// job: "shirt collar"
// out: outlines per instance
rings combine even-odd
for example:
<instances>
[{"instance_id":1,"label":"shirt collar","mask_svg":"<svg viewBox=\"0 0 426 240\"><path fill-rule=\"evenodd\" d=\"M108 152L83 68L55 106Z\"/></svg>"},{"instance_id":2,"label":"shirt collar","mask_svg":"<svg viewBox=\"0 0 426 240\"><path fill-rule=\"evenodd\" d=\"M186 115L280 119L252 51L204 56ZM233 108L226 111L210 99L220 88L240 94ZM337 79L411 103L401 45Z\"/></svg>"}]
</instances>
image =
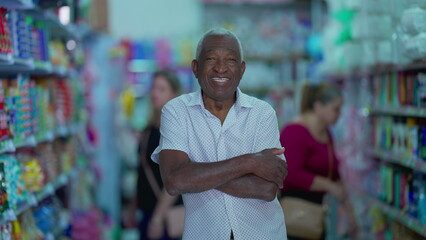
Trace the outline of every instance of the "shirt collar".
<instances>
[{"instance_id":1,"label":"shirt collar","mask_svg":"<svg viewBox=\"0 0 426 240\"><path fill-rule=\"evenodd\" d=\"M237 91L237 97L236 101L234 105L235 106L238 111L242 108L252 108L253 106L249 96L243 93L240 89L241 88L237 88L236 93ZM202 98L202 93L200 88L198 91L192 93L190 98L187 104L187 106L201 106L205 109L204 104Z\"/></svg>"}]
</instances>

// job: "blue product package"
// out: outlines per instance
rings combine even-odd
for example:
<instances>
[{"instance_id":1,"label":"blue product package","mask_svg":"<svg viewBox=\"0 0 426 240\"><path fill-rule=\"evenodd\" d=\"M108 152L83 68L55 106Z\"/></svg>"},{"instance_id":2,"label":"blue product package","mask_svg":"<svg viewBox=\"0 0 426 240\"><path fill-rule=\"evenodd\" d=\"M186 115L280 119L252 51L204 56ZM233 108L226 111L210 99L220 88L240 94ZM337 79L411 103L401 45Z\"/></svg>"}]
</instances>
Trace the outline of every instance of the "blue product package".
<instances>
[{"instance_id":1,"label":"blue product package","mask_svg":"<svg viewBox=\"0 0 426 240\"><path fill-rule=\"evenodd\" d=\"M426 161L426 126L424 126L420 128L419 141L419 154L421 160Z\"/></svg>"},{"instance_id":2,"label":"blue product package","mask_svg":"<svg viewBox=\"0 0 426 240\"><path fill-rule=\"evenodd\" d=\"M419 174L417 180L418 178L418 194L417 205L418 219L421 225L426 225L426 174Z\"/></svg>"}]
</instances>

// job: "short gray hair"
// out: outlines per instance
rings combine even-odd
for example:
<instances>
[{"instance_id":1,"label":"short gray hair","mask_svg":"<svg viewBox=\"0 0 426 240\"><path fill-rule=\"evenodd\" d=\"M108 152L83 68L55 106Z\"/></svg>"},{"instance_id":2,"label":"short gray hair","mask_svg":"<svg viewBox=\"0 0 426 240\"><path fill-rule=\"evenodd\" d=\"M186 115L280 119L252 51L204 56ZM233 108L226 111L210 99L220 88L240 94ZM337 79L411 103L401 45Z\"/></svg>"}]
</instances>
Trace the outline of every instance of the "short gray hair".
<instances>
[{"instance_id":1,"label":"short gray hair","mask_svg":"<svg viewBox=\"0 0 426 240\"><path fill-rule=\"evenodd\" d=\"M209 30L202 36L202 37L199 41L197 46L196 53L196 60L199 60L199 58L201 51L201 47L205 39L210 36L215 35L225 35L229 36L233 38L237 41L239 49L241 60L242 62L244 58L242 47L242 45L238 37L232 32L226 29L222 28L214 28Z\"/></svg>"}]
</instances>

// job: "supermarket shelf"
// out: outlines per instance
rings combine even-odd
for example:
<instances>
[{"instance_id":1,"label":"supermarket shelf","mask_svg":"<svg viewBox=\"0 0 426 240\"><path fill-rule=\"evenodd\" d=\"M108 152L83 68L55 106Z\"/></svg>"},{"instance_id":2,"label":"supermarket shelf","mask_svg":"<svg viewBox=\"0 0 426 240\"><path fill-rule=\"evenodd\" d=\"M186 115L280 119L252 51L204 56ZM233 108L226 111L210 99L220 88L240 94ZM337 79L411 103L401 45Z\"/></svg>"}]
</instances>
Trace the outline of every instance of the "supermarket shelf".
<instances>
[{"instance_id":1,"label":"supermarket shelf","mask_svg":"<svg viewBox=\"0 0 426 240\"><path fill-rule=\"evenodd\" d=\"M55 191L69 183L71 178L74 176L73 172L78 170L74 169L68 173L63 173L53 181L47 184L41 191L34 193L30 193L28 198L25 202L20 202L15 210L11 209L7 211L2 215L0 217L0 226L7 222L16 220L17 216L24 212L32 207L37 206L39 202L48 197L54 195Z\"/></svg>"},{"instance_id":2,"label":"supermarket shelf","mask_svg":"<svg viewBox=\"0 0 426 240\"><path fill-rule=\"evenodd\" d=\"M69 173L63 173L53 181L49 183L44 187L42 191L35 193L35 195L37 202L39 202L48 197L54 194L56 190L66 185L69 181Z\"/></svg>"},{"instance_id":3,"label":"supermarket shelf","mask_svg":"<svg viewBox=\"0 0 426 240\"><path fill-rule=\"evenodd\" d=\"M50 62L45 62L35 61L31 59L22 59L10 57L10 62L7 64L2 64L0 58L0 73L7 74L17 74L22 73L20 74L41 75L53 75L63 77L68 75L68 69L63 66L52 66Z\"/></svg>"},{"instance_id":4,"label":"supermarket shelf","mask_svg":"<svg viewBox=\"0 0 426 240\"><path fill-rule=\"evenodd\" d=\"M410 107L406 106L408 107L402 107L398 108L392 107L374 107L371 111L372 114L377 115L393 115L400 116L413 117L417 117L426 118L426 108L422 108Z\"/></svg>"},{"instance_id":5,"label":"supermarket shelf","mask_svg":"<svg viewBox=\"0 0 426 240\"><path fill-rule=\"evenodd\" d=\"M67 25L63 25L59 20L58 18L53 12L35 8L32 9L27 11L27 13L33 17L33 18L42 20L47 22L49 27L49 30L53 37L57 37L67 39L81 40L79 39L81 38L77 35L75 29L74 31L75 26L71 24Z\"/></svg>"},{"instance_id":6,"label":"supermarket shelf","mask_svg":"<svg viewBox=\"0 0 426 240\"><path fill-rule=\"evenodd\" d=\"M38 144L44 142L52 142L57 138L61 138L68 137L77 133L82 126L79 124L69 124L71 125L66 125L58 127L55 131L49 131L45 133L41 136L30 136L26 138L23 142L18 143L14 143L10 140L7 140L0 145L0 154L11 152L15 152L17 148L34 147Z\"/></svg>"},{"instance_id":7,"label":"supermarket shelf","mask_svg":"<svg viewBox=\"0 0 426 240\"><path fill-rule=\"evenodd\" d=\"M258 55L260 56L252 55L248 55L244 57L245 62L246 61L258 61L267 62L278 63L282 62L285 58L283 55L265 56Z\"/></svg>"},{"instance_id":8,"label":"supermarket shelf","mask_svg":"<svg viewBox=\"0 0 426 240\"><path fill-rule=\"evenodd\" d=\"M239 6L260 7L286 7L305 6L311 2L313 0L267 0L259 1L261 0L255 1L241 0L237 1L217 0L204 0L203 3L204 4L208 6Z\"/></svg>"},{"instance_id":9,"label":"supermarket shelf","mask_svg":"<svg viewBox=\"0 0 426 240\"><path fill-rule=\"evenodd\" d=\"M0 226L10 221L12 221L16 220L17 216L15 212L11 209L9 209L0 216Z\"/></svg>"},{"instance_id":10,"label":"supermarket shelf","mask_svg":"<svg viewBox=\"0 0 426 240\"><path fill-rule=\"evenodd\" d=\"M389 73L398 72L406 72L421 71L426 72L426 61L422 61L415 62L405 65L382 64L378 64L372 67L362 69L358 69L347 72L334 73L330 72L325 74L329 79L344 80L344 79L357 78L369 77L381 75Z\"/></svg>"},{"instance_id":11,"label":"supermarket shelf","mask_svg":"<svg viewBox=\"0 0 426 240\"><path fill-rule=\"evenodd\" d=\"M57 76L68 76L69 74L69 73L68 69L64 66L54 66L52 69L52 74L56 75Z\"/></svg>"},{"instance_id":12,"label":"supermarket shelf","mask_svg":"<svg viewBox=\"0 0 426 240\"><path fill-rule=\"evenodd\" d=\"M0 154L11 152L15 152L16 149L13 143L14 142L10 140L6 140L1 143L0 152Z\"/></svg>"},{"instance_id":13,"label":"supermarket shelf","mask_svg":"<svg viewBox=\"0 0 426 240\"><path fill-rule=\"evenodd\" d=\"M15 58L11 58L10 63L11 64L6 64L0 65L0 72L5 73L19 73L24 72L31 71L35 69L34 61L31 59L25 59Z\"/></svg>"},{"instance_id":14,"label":"supermarket shelf","mask_svg":"<svg viewBox=\"0 0 426 240\"><path fill-rule=\"evenodd\" d=\"M413 71L426 70L426 61L417 61L419 62L415 62L402 67L398 68L398 71Z\"/></svg>"},{"instance_id":15,"label":"supermarket shelf","mask_svg":"<svg viewBox=\"0 0 426 240\"><path fill-rule=\"evenodd\" d=\"M1 0L0 2L0 6L10 9L29 9L34 8L34 5L32 0Z\"/></svg>"},{"instance_id":16,"label":"supermarket shelf","mask_svg":"<svg viewBox=\"0 0 426 240\"><path fill-rule=\"evenodd\" d=\"M419 221L408 216L403 212L379 200L372 196L368 195L365 194L365 195L371 203L378 207L384 214L396 220L404 225L408 228L412 230L425 237L426 237L426 225L422 225Z\"/></svg>"},{"instance_id":17,"label":"supermarket shelf","mask_svg":"<svg viewBox=\"0 0 426 240\"><path fill-rule=\"evenodd\" d=\"M38 144L37 143L35 136L31 135L32 136L29 136L21 142L15 143L14 144L15 148L30 147L34 147Z\"/></svg>"},{"instance_id":18,"label":"supermarket shelf","mask_svg":"<svg viewBox=\"0 0 426 240\"><path fill-rule=\"evenodd\" d=\"M13 64L13 58L12 54L6 54L0 53L0 65L8 65Z\"/></svg>"},{"instance_id":19,"label":"supermarket shelf","mask_svg":"<svg viewBox=\"0 0 426 240\"><path fill-rule=\"evenodd\" d=\"M65 126L61 126L57 129L56 134L59 137L66 137L72 134L70 129L72 128L69 126L63 125Z\"/></svg>"},{"instance_id":20,"label":"supermarket shelf","mask_svg":"<svg viewBox=\"0 0 426 240\"><path fill-rule=\"evenodd\" d=\"M45 142L51 142L55 139L55 135L53 131L49 131L45 133L41 136L37 136L36 139L38 143Z\"/></svg>"},{"instance_id":21,"label":"supermarket shelf","mask_svg":"<svg viewBox=\"0 0 426 240\"><path fill-rule=\"evenodd\" d=\"M412 157L410 158L409 156L402 154L397 154L390 152L377 149L373 149L368 152L372 155L379 158L386 162L395 163L408 168L425 173L426 173L426 161L424 161L418 158Z\"/></svg>"}]
</instances>

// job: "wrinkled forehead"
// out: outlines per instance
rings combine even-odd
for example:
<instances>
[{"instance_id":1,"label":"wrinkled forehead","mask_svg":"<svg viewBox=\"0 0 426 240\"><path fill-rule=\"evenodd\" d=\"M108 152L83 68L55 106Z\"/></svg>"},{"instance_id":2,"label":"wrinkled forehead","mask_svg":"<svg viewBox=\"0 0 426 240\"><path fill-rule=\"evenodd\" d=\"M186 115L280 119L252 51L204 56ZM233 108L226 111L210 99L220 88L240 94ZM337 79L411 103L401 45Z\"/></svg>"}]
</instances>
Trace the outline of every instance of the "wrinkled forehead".
<instances>
[{"instance_id":1,"label":"wrinkled forehead","mask_svg":"<svg viewBox=\"0 0 426 240\"><path fill-rule=\"evenodd\" d=\"M201 48L201 53L205 53L217 51L228 51L233 53L240 57L240 52L238 42L234 37L227 35L211 35L207 37L206 37L202 43Z\"/></svg>"}]
</instances>

